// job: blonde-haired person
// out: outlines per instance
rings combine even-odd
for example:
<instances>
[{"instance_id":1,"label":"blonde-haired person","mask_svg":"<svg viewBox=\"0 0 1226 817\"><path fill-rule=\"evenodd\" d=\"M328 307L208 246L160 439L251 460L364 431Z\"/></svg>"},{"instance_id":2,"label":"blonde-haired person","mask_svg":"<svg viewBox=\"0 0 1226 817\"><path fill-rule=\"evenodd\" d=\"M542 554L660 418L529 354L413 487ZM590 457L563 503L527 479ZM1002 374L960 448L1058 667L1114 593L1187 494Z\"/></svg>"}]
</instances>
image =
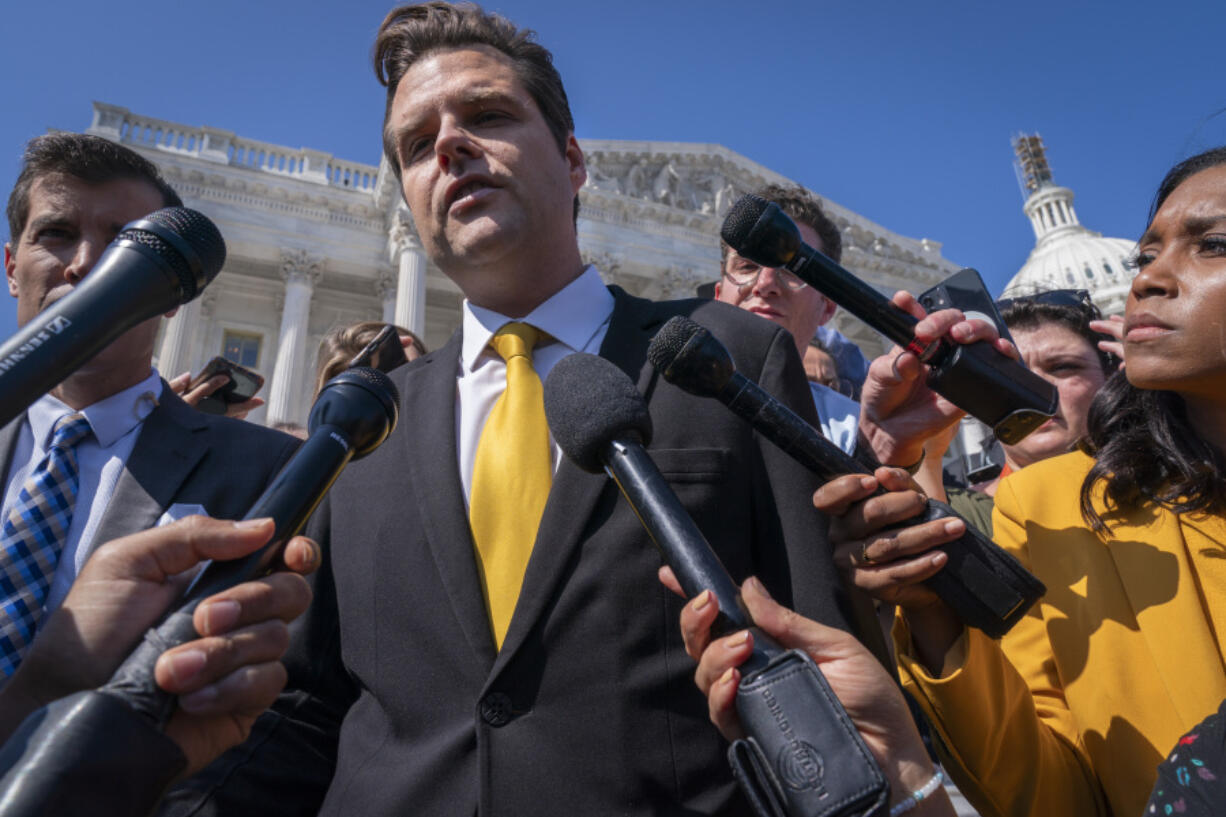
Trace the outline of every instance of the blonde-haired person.
<instances>
[{"instance_id":1,"label":"blonde-haired person","mask_svg":"<svg viewBox=\"0 0 1226 817\"><path fill-rule=\"evenodd\" d=\"M348 367L350 361L370 343L388 324L378 321L364 321L347 326L335 328L324 335L319 346L315 394L317 395L324 384ZM410 362L428 353L425 344L415 333L403 327L392 325L400 339L406 362Z\"/></svg>"}]
</instances>

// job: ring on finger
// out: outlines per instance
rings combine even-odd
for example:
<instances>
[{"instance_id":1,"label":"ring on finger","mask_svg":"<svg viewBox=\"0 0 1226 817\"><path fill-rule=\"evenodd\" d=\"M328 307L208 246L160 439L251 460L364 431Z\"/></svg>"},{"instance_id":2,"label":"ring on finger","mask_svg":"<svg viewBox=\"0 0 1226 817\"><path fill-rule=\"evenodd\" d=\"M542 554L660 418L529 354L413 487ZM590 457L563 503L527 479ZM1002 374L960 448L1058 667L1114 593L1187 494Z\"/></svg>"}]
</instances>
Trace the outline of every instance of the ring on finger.
<instances>
[{"instance_id":1,"label":"ring on finger","mask_svg":"<svg viewBox=\"0 0 1226 817\"><path fill-rule=\"evenodd\" d=\"M867 551L868 543L862 543L861 549L860 560L862 564L873 565L877 563L877 560L870 556Z\"/></svg>"}]
</instances>

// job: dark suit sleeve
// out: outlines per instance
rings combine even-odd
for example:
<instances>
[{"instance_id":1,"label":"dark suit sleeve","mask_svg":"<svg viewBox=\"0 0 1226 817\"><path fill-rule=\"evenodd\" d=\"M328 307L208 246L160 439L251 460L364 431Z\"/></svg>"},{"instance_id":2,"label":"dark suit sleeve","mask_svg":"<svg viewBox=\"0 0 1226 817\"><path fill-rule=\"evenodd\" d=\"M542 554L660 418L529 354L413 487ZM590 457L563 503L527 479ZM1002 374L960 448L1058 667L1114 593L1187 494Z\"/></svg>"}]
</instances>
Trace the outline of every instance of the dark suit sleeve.
<instances>
[{"instance_id":1,"label":"dark suit sleeve","mask_svg":"<svg viewBox=\"0 0 1226 817\"><path fill-rule=\"evenodd\" d=\"M284 661L290 676L285 690L271 709L259 718L248 740L224 754L202 772L178 786L164 800L158 815L215 815L221 817L240 815L312 815L317 814L333 774L340 723L358 693L352 680L343 668L339 647L339 631L328 535L329 507L326 499L309 523L306 533L323 547L325 558L320 570L312 577L313 601L308 611L291 625L292 641Z\"/></svg>"},{"instance_id":2,"label":"dark suit sleeve","mask_svg":"<svg viewBox=\"0 0 1226 817\"><path fill-rule=\"evenodd\" d=\"M827 533L828 520L813 507L812 494L820 484L816 477L769 441L758 436L764 478L754 483L761 488L753 505L768 517L773 509L778 525L773 531L770 518L758 520L760 542L775 540L783 547L758 547L758 574L774 594L778 587L785 595L777 597L803 615L852 632L892 671L892 663L869 597L846 585L834 565ZM801 361L790 334L778 329L773 337L756 381L816 428L820 427Z\"/></svg>"}]
</instances>

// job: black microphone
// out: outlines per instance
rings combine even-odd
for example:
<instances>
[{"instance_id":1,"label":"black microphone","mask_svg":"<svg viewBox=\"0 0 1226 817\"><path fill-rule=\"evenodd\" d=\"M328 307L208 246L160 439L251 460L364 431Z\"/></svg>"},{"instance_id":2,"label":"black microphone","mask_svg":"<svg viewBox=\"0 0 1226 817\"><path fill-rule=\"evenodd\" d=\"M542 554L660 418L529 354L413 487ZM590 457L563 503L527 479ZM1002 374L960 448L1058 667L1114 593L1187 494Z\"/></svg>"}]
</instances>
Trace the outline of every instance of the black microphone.
<instances>
[{"instance_id":1,"label":"black microphone","mask_svg":"<svg viewBox=\"0 0 1226 817\"><path fill-rule=\"evenodd\" d=\"M718 636L746 628L755 630L754 654L745 669L763 666L782 650L767 636L756 629L741 601L738 588L646 451L653 433L647 404L627 375L613 363L591 354L577 353L563 358L551 371L544 385L545 412L552 435L564 454L583 470L593 473L604 471L614 480L680 584L688 599L709 588L718 602L719 615L711 630Z\"/></svg>"},{"instance_id":2,"label":"black microphone","mask_svg":"<svg viewBox=\"0 0 1226 817\"><path fill-rule=\"evenodd\" d=\"M913 333L917 320L834 261L802 241L796 224L775 204L753 194L742 196L732 207L721 228L722 239L740 255L762 266L787 269L898 345L914 353L929 366L928 386L992 428L997 440L1014 445L1057 413L1059 395L1053 385L983 341L965 345L942 338L925 346L917 342Z\"/></svg>"},{"instance_id":3,"label":"black microphone","mask_svg":"<svg viewBox=\"0 0 1226 817\"><path fill-rule=\"evenodd\" d=\"M723 344L705 328L683 316L675 316L664 325L650 343L647 358L666 380L693 395L717 398L769 440L824 481L845 474L869 472L773 396L735 370L735 364ZM966 531L960 539L935 548L948 554L948 563L925 582L970 626L977 627L996 639L1006 633L1045 592L1045 586L1007 553L966 523ZM944 518L961 518L949 505L929 498L924 510L912 524Z\"/></svg>"},{"instance_id":4,"label":"black microphone","mask_svg":"<svg viewBox=\"0 0 1226 817\"><path fill-rule=\"evenodd\" d=\"M186 762L181 750L162 730L174 709L175 698L157 687L153 671L157 658L167 649L197 637L191 619L196 605L206 597L266 572L284 544L298 532L347 463L370 453L389 436L397 421L399 395L389 377L373 368L356 368L345 371L325 384L312 408L309 420L310 435L243 518L273 517L276 527L272 540L260 550L241 559L209 563L186 592L182 606L153 627L103 688L64 697L31 714L0 748L0 817L32 817L47 814L150 814Z\"/></svg>"},{"instance_id":5,"label":"black microphone","mask_svg":"<svg viewBox=\"0 0 1226 817\"><path fill-rule=\"evenodd\" d=\"M709 588L718 602L719 614L710 631L717 637L745 628L753 633L753 653L740 667L742 677L735 700L746 738L734 742L727 755L737 781L759 814L824 814L834 816L879 813L889 789L875 761L819 669L803 650L786 650L754 625L733 581L644 448L651 441L652 427L647 404L627 375L610 361L580 352L565 358L554 367L544 385L545 409L551 432L564 453L584 470L598 474L602 469L613 479L675 575L688 599Z\"/></svg>"},{"instance_id":6,"label":"black microphone","mask_svg":"<svg viewBox=\"0 0 1226 817\"><path fill-rule=\"evenodd\" d=\"M98 259L81 284L33 318L0 347L0 428L12 420L42 395L52 389L127 330L192 299L219 273L226 256L225 242L213 222L196 210L170 206L126 225Z\"/></svg>"},{"instance_id":7,"label":"black microphone","mask_svg":"<svg viewBox=\"0 0 1226 817\"><path fill-rule=\"evenodd\" d=\"M250 509L243 519L274 518L276 530L269 544L241 559L209 563L189 586L179 608L155 625L100 692L119 697L133 710L151 719L160 729L174 712L175 698L157 686L153 673L157 658L168 649L198 637L191 618L199 602L219 592L266 573L284 545L299 532L348 462L370 454L389 436L397 421L399 394L386 374L372 368L356 367L343 372L324 384L313 406L308 420L309 436Z\"/></svg>"}]
</instances>

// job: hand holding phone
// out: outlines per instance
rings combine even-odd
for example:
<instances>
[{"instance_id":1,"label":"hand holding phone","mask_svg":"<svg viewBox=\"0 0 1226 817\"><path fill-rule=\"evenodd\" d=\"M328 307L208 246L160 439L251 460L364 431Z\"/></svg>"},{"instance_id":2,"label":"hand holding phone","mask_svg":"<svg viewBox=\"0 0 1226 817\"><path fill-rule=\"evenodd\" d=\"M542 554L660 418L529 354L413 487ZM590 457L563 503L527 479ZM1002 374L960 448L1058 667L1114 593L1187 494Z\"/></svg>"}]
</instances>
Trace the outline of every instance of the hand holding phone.
<instances>
[{"instance_id":1,"label":"hand holding phone","mask_svg":"<svg viewBox=\"0 0 1226 817\"><path fill-rule=\"evenodd\" d=\"M170 382L170 386L185 402L206 413L243 418L249 411L263 404L263 400L254 396L264 383L263 376L218 355L212 359L198 375L191 379L186 372Z\"/></svg>"}]
</instances>

